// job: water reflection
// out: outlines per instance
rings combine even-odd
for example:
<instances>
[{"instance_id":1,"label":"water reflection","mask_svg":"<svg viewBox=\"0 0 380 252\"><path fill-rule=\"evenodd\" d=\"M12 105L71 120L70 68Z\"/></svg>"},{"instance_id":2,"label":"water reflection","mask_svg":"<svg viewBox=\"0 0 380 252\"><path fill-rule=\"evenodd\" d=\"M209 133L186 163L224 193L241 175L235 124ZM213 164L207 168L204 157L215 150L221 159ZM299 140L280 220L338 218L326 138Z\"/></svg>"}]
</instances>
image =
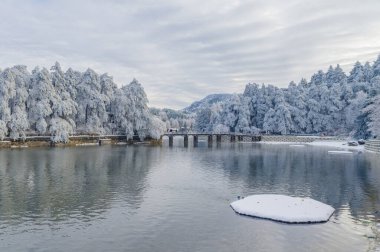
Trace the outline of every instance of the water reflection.
<instances>
[{"instance_id":1,"label":"water reflection","mask_svg":"<svg viewBox=\"0 0 380 252\"><path fill-rule=\"evenodd\" d=\"M370 243L377 244L377 239L368 239L364 236L368 228L378 222L380 182L380 160L378 155L367 153L348 155L327 155L327 149L315 147L293 148L285 146L254 144L222 144L211 148L201 142L198 148L183 148L180 141L177 147L117 146L12 150L0 150L0 236L4 243L0 243L0 251L31 251L44 249L54 251L235 251L365 251ZM312 225L286 225L273 222L238 216L230 209L229 204L238 195L247 195L255 193L276 193L311 197L334 206L337 210L329 223Z\"/></svg>"},{"instance_id":2,"label":"water reflection","mask_svg":"<svg viewBox=\"0 0 380 252\"><path fill-rule=\"evenodd\" d=\"M225 176L227 176L231 184L231 190L235 190L236 195L248 195L258 193L276 193L297 196L305 196L313 198L334 206L337 210L336 214L339 215L340 209L349 206L352 216L359 218L373 218L379 209L380 175L379 157L373 154L357 153L351 156L329 155L325 148L308 147L293 149L286 146L271 146L260 144L237 144L223 147L225 150L217 152L204 149L204 153L199 156L204 164L215 169L222 169Z\"/></svg>"},{"instance_id":3,"label":"water reflection","mask_svg":"<svg viewBox=\"0 0 380 252\"><path fill-rule=\"evenodd\" d=\"M26 220L35 221L42 225L48 221L59 221L73 218L82 221L88 221L93 218L98 218L111 207L111 202L120 201L130 209L130 213L137 209L143 200L144 192L146 188L146 176L160 149L146 147L136 148L91 147L87 148L60 148L17 150L0 150L0 219L2 225L11 225L25 222Z\"/></svg>"}]
</instances>

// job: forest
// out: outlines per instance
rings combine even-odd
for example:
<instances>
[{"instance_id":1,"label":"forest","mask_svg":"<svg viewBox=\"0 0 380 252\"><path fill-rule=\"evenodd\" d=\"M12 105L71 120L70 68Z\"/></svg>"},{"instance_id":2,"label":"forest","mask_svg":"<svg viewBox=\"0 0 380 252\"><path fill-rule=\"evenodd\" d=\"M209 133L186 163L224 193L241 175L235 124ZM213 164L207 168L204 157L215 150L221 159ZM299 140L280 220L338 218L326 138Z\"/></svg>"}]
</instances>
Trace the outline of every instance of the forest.
<instances>
[{"instance_id":1,"label":"forest","mask_svg":"<svg viewBox=\"0 0 380 252\"><path fill-rule=\"evenodd\" d=\"M311 77L310 81L303 79L297 83L291 81L287 88L280 88L270 85L247 84L242 94L234 94L224 101L213 103L198 110L195 119L194 126L197 131L213 132L217 133L228 132L237 132L257 134L261 133L284 134L340 135L366 139L380 134L380 54L374 64L356 62L348 75L343 72L342 68L338 64L336 67L330 66L326 72L320 70Z\"/></svg>"},{"instance_id":2,"label":"forest","mask_svg":"<svg viewBox=\"0 0 380 252\"><path fill-rule=\"evenodd\" d=\"M210 95L208 99L196 102L189 107L179 111L170 109L149 108L147 96L141 84L134 78L130 84L119 87L115 84L112 77L107 74L99 74L89 68L83 73L70 68L64 72L58 62L50 69L36 67L30 73L25 66L20 65L0 70L0 140L8 137L13 140L24 139L28 136L39 135L49 135L53 142L67 142L71 134L126 135L128 139L138 135L142 140L146 137L159 138L168 128L176 128L188 131L196 131L218 133L287 134L340 135L366 139L380 134L380 54L373 64L356 62L349 74L345 73L339 65L329 67L325 72L320 70L308 80L302 79L297 83L291 81L286 89L270 85L251 83L247 84L243 93L235 94Z\"/></svg>"},{"instance_id":3,"label":"forest","mask_svg":"<svg viewBox=\"0 0 380 252\"><path fill-rule=\"evenodd\" d=\"M136 135L143 139L147 136L154 138L159 138L165 127L164 123L149 112L147 97L141 84L135 79L129 84L118 88L111 77L106 74L99 75L94 71L89 69L82 73L69 68L66 72L62 71L60 64L56 63L50 71L45 68L40 69L36 67L30 74L25 66L20 65L8 68L0 72L0 140L8 136L13 140L24 139L30 135L50 135L53 142L68 142L70 134L99 134L126 135L129 139Z\"/></svg>"}]
</instances>

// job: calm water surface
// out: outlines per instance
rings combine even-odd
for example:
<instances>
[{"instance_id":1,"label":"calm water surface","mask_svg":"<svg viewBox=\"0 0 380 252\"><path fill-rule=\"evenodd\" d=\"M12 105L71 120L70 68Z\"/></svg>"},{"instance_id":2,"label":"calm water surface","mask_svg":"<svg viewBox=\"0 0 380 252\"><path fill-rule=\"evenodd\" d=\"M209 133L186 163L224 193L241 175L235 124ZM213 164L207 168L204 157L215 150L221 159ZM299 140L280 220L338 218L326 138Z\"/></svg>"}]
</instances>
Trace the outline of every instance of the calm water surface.
<instances>
[{"instance_id":1,"label":"calm water surface","mask_svg":"<svg viewBox=\"0 0 380 252\"><path fill-rule=\"evenodd\" d=\"M375 228L380 219L380 158L377 154L357 153L350 155L327 155L328 148L318 147L293 148L286 145L238 144L209 148L201 144L199 148L132 146L117 146L8 150L0 150L0 251L370 251L378 246ZM291 225L237 215L228 205L239 195L249 195L258 193L275 193L299 196L308 196L337 208L329 222L323 224L303 225Z\"/></svg>"}]
</instances>

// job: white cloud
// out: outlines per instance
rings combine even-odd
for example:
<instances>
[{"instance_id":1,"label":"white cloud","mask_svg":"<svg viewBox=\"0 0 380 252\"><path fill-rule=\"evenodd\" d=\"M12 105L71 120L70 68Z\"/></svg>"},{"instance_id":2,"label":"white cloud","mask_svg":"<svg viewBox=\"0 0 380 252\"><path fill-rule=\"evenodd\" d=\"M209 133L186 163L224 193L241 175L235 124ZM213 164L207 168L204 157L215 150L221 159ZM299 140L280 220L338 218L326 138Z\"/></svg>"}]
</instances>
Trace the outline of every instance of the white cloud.
<instances>
[{"instance_id":1,"label":"white cloud","mask_svg":"<svg viewBox=\"0 0 380 252\"><path fill-rule=\"evenodd\" d=\"M326 69L328 65L340 63L347 72L356 60L364 61L373 61L380 52L379 14L380 2L376 0L357 1L334 0L309 1L293 0L242 1L234 0L184 1L154 0L126 1L117 0L111 1L56 1L50 0L18 1L4 0L0 10L1 20L0 25L0 64L2 68L16 64L27 64L30 69L36 65L49 66L58 60L63 66L83 70L90 66L99 72L108 72L120 85L127 83L135 76L143 84L150 100L151 105L178 108L188 105L192 101L213 92L242 92L247 82L269 83L284 87L292 80L298 81L303 77L307 78L319 69Z\"/></svg>"}]
</instances>

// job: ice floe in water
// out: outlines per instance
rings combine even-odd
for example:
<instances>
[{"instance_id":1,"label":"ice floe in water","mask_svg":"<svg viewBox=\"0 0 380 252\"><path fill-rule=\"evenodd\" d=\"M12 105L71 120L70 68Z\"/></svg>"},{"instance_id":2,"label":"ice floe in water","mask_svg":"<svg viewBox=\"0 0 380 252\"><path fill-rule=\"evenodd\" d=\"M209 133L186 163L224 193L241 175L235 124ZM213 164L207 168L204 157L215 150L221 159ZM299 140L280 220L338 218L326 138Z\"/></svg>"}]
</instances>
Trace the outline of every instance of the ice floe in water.
<instances>
[{"instance_id":1,"label":"ice floe in water","mask_svg":"<svg viewBox=\"0 0 380 252\"><path fill-rule=\"evenodd\" d=\"M305 147L305 145L297 144L292 144L288 146L292 147Z\"/></svg>"},{"instance_id":2,"label":"ice floe in water","mask_svg":"<svg viewBox=\"0 0 380 252\"><path fill-rule=\"evenodd\" d=\"M354 152L348 151L328 151L329 154L351 154Z\"/></svg>"},{"instance_id":3,"label":"ice floe in water","mask_svg":"<svg viewBox=\"0 0 380 252\"><path fill-rule=\"evenodd\" d=\"M316 223L328 221L335 210L333 207L318 201L308 198L293 197L284 195L268 194L260 194L258 195L254 195L235 201L230 204L234 211L239 214L256 217L289 223Z\"/></svg>"}]
</instances>

